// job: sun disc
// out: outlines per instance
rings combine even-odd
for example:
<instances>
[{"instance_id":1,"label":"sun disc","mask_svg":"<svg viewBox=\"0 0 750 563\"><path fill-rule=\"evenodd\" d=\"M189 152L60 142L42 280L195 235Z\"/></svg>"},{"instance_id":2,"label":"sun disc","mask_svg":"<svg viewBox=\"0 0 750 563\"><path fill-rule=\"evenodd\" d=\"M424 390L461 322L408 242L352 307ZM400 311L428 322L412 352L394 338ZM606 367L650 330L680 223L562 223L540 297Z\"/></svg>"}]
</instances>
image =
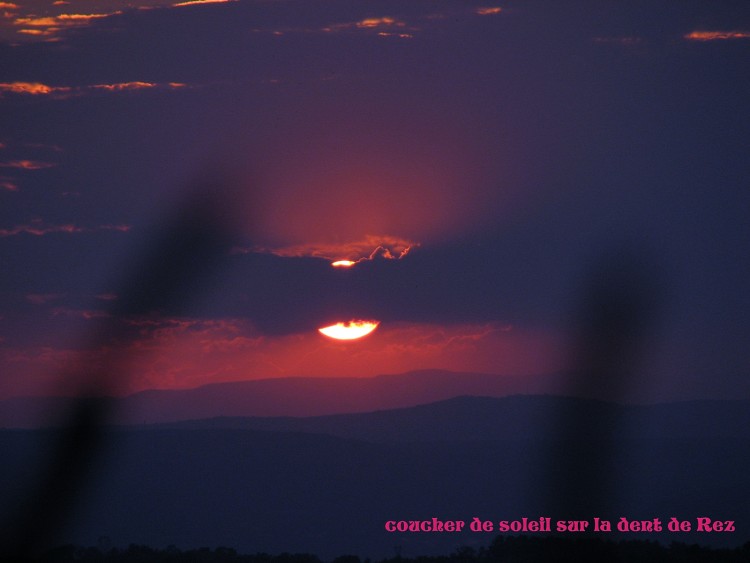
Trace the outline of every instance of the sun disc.
<instances>
[{"instance_id":1,"label":"sun disc","mask_svg":"<svg viewBox=\"0 0 750 563\"><path fill-rule=\"evenodd\" d=\"M379 321L373 321L353 320L348 322L341 322L325 327L317 329L320 333L328 337L339 340L352 340L361 338L369 334L377 328Z\"/></svg>"},{"instance_id":2,"label":"sun disc","mask_svg":"<svg viewBox=\"0 0 750 563\"><path fill-rule=\"evenodd\" d=\"M357 263L356 262L349 260L339 260L331 263L332 266L338 268L348 268L353 266Z\"/></svg>"}]
</instances>

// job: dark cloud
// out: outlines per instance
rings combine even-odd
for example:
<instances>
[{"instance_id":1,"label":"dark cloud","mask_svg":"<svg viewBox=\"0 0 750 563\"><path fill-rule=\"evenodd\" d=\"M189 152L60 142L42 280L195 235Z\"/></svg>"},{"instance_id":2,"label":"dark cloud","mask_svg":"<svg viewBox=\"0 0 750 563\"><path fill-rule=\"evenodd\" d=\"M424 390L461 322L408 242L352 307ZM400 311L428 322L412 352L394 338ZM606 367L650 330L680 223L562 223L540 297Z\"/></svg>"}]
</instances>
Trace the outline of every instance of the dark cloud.
<instances>
[{"instance_id":1,"label":"dark cloud","mask_svg":"<svg viewBox=\"0 0 750 563\"><path fill-rule=\"evenodd\" d=\"M69 234L88 233L100 231L110 231L127 232L132 228L128 225L100 225L92 227L84 227L73 224L55 225L49 225L39 221L31 224L23 225L17 225L11 228L0 229L0 237L7 237L25 234L36 236L42 236L50 234L61 233Z\"/></svg>"}]
</instances>

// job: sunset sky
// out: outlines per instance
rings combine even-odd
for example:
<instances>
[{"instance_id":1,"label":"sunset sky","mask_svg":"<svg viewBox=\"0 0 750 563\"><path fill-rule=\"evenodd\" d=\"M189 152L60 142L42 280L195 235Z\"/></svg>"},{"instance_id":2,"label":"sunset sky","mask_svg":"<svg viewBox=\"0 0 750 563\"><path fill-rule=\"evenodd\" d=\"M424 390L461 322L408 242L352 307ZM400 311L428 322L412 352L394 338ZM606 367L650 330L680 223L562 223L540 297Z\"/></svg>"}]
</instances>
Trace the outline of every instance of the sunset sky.
<instances>
[{"instance_id":1,"label":"sunset sky","mask_svg":"<svg viewBox=\"0 0 750 563\"><path fill-rule=\"evenodd\" d=\"M215 382L290 376L369 376L430 368L530 377L574 370L576 337L592 283L630 284L649 296L629 393L640 401L713 397L750 399L750 219L750 6L747 2L445 1L254 0L177 2L157 0L0 1L0 397L77 392L80 376L117 360L125 371L106 391L121 394L152 388L185 388ZM197 197L225 242L207 250L179 219ZM377 329L361 340L338 342L321 335L317 328L354 319L379 321ZM177 277L141 308L123 295L149 280L155 262ZM169 270L175 253L188 264L183 272ZM336 259L357 262L351 268L332 268Z\"/></svg>"}]
</instances>

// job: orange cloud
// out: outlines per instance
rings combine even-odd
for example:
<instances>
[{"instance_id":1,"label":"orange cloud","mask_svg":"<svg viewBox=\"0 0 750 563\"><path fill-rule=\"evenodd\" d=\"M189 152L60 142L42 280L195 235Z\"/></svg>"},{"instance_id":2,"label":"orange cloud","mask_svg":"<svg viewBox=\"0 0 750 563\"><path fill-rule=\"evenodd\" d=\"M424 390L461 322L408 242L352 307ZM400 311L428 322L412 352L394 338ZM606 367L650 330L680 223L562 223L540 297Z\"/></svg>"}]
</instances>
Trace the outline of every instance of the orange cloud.
<instances>
[{"instance_id":1,"label":"orange cloud","mask_svg":"<svg viewBox=\"0 0 750 563\"><path fill-rule=\"evenodd\" d=\"M482 16L489 15L495 15L501 13L502 8L498 7L480 7L475 10L475 13Z\"/></svg>"},{"instance_id":2,"label":"orange cloud","mask_svg":"<svg viewBox=\"0 0 750 563\"><path fill-rule=\"evenodd\" d=\"M54 225L44 225L40 222L36 222L30 225L18 225L10 229L0 229L0 237L16 236L22 234L28 234L36 236L42 236L54 233L65 233L69 234L84 233L102 231L112 231L127 232L132 228L128 225L102 225L94 227L83 227L72 224Z\"/></svg>"},{"instance_id":3,"label":"orange cloud","mask_svg":"<svg viewBox=\"0 0 750 563\"><path fill-rule=\"evenodd\" d=\"M262 28L253 28L249 31L256 33L267 33L277 36L282 36L293 33L310 34L323 32L328 33L340 32L371 33L384 37L412 38L414 34L405 31L413 32L420 31L418 27L410 25L405 21L389 16L370 17L359 20L336 23L332 23L321 28L300 26L296 27L287 27L274 29Z\"/></svg>"},{"instance_id":4,"label":"orange cloud","mask_svg":"<svg viewBox=\"0 0 750 563\"><path fill-rule=\"evenodd\" d=\"M48 95L57 92L68 92L72 89L68 87L57 87L49 86L45 84L36 82L14 82L12 83L0 83L0 93L9 92L17 94L40 95Z\"/></svg>"},{"instance_id":5,"label":"orange cloud","mask_svg":"<svg viewBox=\"0 0 750 563\"><path fill-rule=\"evenodd\" d=\"M11 181L3 179L4 180L0 180L0 189L3 189L7 191L12 191L14 192L19 191L19 187L14 183Z\"/></svg>"},{"instance_id":6,"label":"orange cloud","mask_svg":"<svg viewBox=\"0 0 750 563\"><path fill-rule=\"evenodd\" d=\"M387 17L373 18L367 18L360 21L356 23L356 27L363 28L386 27L391 26L395 26L402 27L406 24L402 21L397 20L391 17Z\"/></svg>"},{"instance_id":7,"label":"orange cloud","mask_svg":"<svg viewBox=\"0 0 750 563\"><path fill-rule=\"evenodd\" d=\"M211 4L232 2L237 0L190 0L182 2L176 3L171 6L176 7L180 7L196 5L200 5Z\"/></svg>"},{"instance_id":8,"label":"orange cloud","mask_svg":"<svg viewBox=\"0 0 750 563\"><path fill-rule=\"evenodd\" d=\"M52 163L38 161L26 160L16 160L14 161L0 162L0 167L7 168L14 168L26 170L36 170L50 168L56 166L56 164Z\"/></svg>"},{"instance_id":9,"label":"orange cloud","mask_svg":"<svg viewBox=\"0 0 750 563\"><path fill-rule=\"evenodd\" d=\"M21 17L14 20L14 24L18 26L42 27L46 28L55 27L70 27L84 25L88 24L92 20L104 18L121 13L119 12L113 12L105 14L61 14L56 16L36 17Z\"/></svg>"},{"instance_id":10,"label":"orange cloud","mask_svg":"<svg viewBox=\"0 0 750 563\"><path fill-rule=\"evenodd\" d=\"M18 28L18 33L27 35L36 36L52 37L67 29L81 27L89 25L92 21L104 18L121 13L121 11L103 14L61 14L53 16L35 17L37 16L21 17L14 18L13 25Z\"/></svg>"},{"instance_id":11,"label":"orange cloud","mask_svg":"<svg viewBox=\"0 0 750 563\"><path fill-rule=\"evenodd\" d=\"M4 9L15 10L19 9L19 6L17 4L6 2L0 2L0 9Z\"/></svg>"},{"instance_id":12,"label":"orange cloud","mask_svg":"<svg viewBox=\"0 0 750 563\"><path fill-rule=\"evenodd\" d=\"M372 260L378 257L389 259L400 259L406 256L413 248L418 247L419 243L398 237L390 236L380 236L366 235L364 239L339 243L306 243L281 247L273 247L250 249L235 249L236 253L260 252L269 253L283 257L316 257L323 258L333 261L346 261L357 262L365 260Z\"/></svg>"},{"instance_id":13,"label":"orange cloud","mask_svg":"<svg viewBox=\"0 0 750 563\"><path fill-rule=\"evenodd\" d=\"M322 31L327 32L331 32L351 30L371 30L375 31L393 28L405 28L407 24L403 21L389 16L371 17L356 21L332 24L323 28Z\"/></svg>"},{"instance_id":14,"label":"orange cloud","mask_svg":"<svg viewBox=\"0 0 750 563\"><path fill-rule=\"evenodd\" d=\"M102 19L122 13L119 11L104 13L83 14L77 13L65 13L53 15L47 15L39 16L35 14L26 14L13 19L12 24L16 29L16 33L25 36L44 38L48 41L54 41L59 40L58 34L68 29L84 27L89 25L94 21ZM53 5L58 6L64 5L68 3L55 2Z\"/></svg>"},{"instance_id":15,"label":"orange cloud","mask_svg":"<svg viewBox=\"0 0 750 563\"><path fill-rule=\"evenodd\" d=\"M109 84L99 84L86 87L85 88L112 91L118 91L135 90L157 88L177 89L187 87L185 83L172 82L164 84L154 83L139 81L131 81L133 82L128 82Z\"/></svg>"},{"instance_id":16,"label":"orange cloud","mask_svg":"<svg viewBox=\"0 0 750 563\"><path fill-rule=\"evenodd\" d=\"M743 39L750 39L750 31L739 31L693 31L683 36L685 40L700 41L730 40Z\"/></svg>"},{"instance_id":17,"label":"orange cloud","mask_svg":"<svg viewBox=\"0 0 750 563\"><path fill-rule=\"evenodd\" d=\"M81 95L89 91L102 91L115 92L130 91L146 89L178 89L188 87L186 83L175 82L163 83L154 83L142 81L132 81L130 82L108 84L97 84L78 87L60 86L51 86L46 84L35 82L24 82L0 83L0 95L4 92L23 95L48 95L59 98L64 98L76 95Z\"/></svg>"},{"instance_id":18,"label":"orange cloud","mask_svg":"<svg viewBox=\"0 0 750 563\"><path fill-rule=\"evenodd\" d=\"M101 84L90 86L90 88L96 89L100 89L112 91L130 90L134 90L148 88L153 88L157 85L155 83L143 82L139 81L130 82L110 84Z\"/></svg>"},{"instance_id":19,"label":"orange cloud","mask_svg":"<svg viewBox=\"0 0 750 563\"><path fill-rule=\"evenodd\" d=\"M14 24L20 26L45 27L52 26L56 25L56 21L55 17L22 17L14 20Z\"/></svg>"}]
</instances>

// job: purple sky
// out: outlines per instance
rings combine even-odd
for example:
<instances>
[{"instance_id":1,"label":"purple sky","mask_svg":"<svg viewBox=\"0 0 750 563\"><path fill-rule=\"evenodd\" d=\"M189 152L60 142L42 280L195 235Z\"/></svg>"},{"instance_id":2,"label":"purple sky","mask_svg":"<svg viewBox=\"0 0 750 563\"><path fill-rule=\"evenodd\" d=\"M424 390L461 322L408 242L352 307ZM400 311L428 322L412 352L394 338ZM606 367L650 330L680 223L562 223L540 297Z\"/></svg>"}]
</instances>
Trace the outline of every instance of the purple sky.
<instances>
[{"instance_id":1,"label":"purple sky","mask_svg":"<svg viewBox=\"0 0 750 563\"><path fill-rule=\"evenodd\" d=\"M76 391L75 373L119 353L128 358L130 378L115 385L114 392L192 386L218 381L299 375L366 376L427 368L532 376L572 369L583 310L596 316L596 291L623 291L626 309L642 318L628 393L643 400L750 396L749 224L750 8L746 2L461 2L235 1L185 7L171 2L70 0L66 2L0 2L0 396ZM223 211L219 221L232 238L218 259L192 249L196 242L169 225L200 185ZM191 263L176 283L191 299L173 298L174 283L141 308L122 298L142 274L143 258L164 238ZM379 329L359 342L330 342L315 329L347 319L377 319ZM329 267L337 259L362 260L349 270Z\"/></svg>"}]
</instances>

